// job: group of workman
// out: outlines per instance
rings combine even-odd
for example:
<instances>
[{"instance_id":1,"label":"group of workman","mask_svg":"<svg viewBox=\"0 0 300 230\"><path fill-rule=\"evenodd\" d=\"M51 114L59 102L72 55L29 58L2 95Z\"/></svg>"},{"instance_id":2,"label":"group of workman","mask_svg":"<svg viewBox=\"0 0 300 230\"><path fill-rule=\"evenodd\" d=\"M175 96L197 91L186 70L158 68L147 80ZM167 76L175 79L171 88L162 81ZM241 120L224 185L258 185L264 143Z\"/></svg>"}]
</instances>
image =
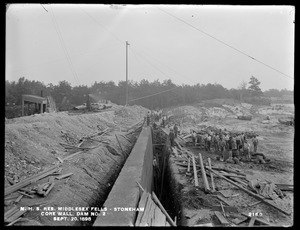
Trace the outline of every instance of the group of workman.
<instances>
[{"instance_id":1,"label":"group of workman","mask_svg":"<svg viewBox=\"0 0 300 230\"><path fill-rule=\"evenodd\" d=\"M194 146L198 145L203 146L204 144L204 150L209 151L214 150L215 152L219 152L221 156L221 161L225 161L225 152L229 153L228 161L234 161L234 163L239 160L241 156L245 156L247 161L251 161L251 153L250 149L251 147L250 143L252 142L253 146L253 152L255 153L257 152L258 140L256 134L250 139L252 140L247 139L244 133L236 134L228 132L225 128L223 132L221 129L219 131L215 131L207 130L207 132L197 133L193 130L191 134L192 141ZM172 129L171 127L169 136L172 147L174 144L174 140L178 134L178 127L176 123Z\"/></svg>"},{"instance_id":2,"label":"group of workman","mask_svg":"<svg viewBox=\"0 0 300 230\"><path fill-rule=\"evenodd\" d=\"M251 152L256 153L257 152L258 142L257 135L255 135L251 138L247 138L243 132L238 134L232 133L225 129L220 129L216 131L208 130L196 133L195 129L191 131L191 135L192 141L194 146L203 146L206 151L213 151L220 153L221 157L220 161L224 161L227 157L227 162L237 163L243 155L249 162L251 159ZM160 121L161 125L164 129L167 124L167 116L162 114L162 110L156 110L154 111L148 112L146 117L147 125L149 126L151 121L154 121L152 126L156 126L156 122ZM174 126L167 125L170 127L169 137L171 146L174 146L175 139L180 131L178 125L174 123ZM224 156L227 152L229 155L228 157ZM251 142L253 147L252 152L251 149Z\"/></svg>"},{"instance_id":3,"label":"group of workman","mask_svg":"<svg viewBox=\"0 0 300 230\"><path fill-rule=\"evenodd\" d=\"M149 126L152 120L153 122L154 120L153 124L155 127L156 123L155 122L161 121L161 126L164 128L166 124L167 120L167 116L162 114L162 110L156 110L152 111L148 111L147 115L146 116L146 120L147 126Z\"/></svg>"}]
</instances>

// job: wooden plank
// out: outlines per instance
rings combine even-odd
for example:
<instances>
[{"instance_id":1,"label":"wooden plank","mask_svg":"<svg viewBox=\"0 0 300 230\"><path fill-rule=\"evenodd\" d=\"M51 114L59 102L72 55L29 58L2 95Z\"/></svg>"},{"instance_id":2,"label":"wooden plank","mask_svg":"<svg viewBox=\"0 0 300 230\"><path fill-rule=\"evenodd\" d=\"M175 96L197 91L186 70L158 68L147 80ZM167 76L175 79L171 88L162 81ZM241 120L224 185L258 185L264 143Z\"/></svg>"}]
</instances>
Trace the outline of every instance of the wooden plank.
<instances>
[{"instance_id":1,"label":"wooden plank","mask_svg":"<svg viewBox=\"0 0 300 230\"><path fill-rule=\"evenodd\" d=\"M150 197L151 200L151 195L145 191L143 191L143 193L139 202L139 203L138 207L140 208L144 208L144 211L142 211L138 212L138 214L137 218L135 222L135 226L139 226L140 222L146 208L146 204L149 197Z\"/></svg>"},{"instance_id":2,"label":"wooden plank","mask_svg":"<svg viewBox=\"0 0 300 230\"><path fill-rule=\"evenodd\" d=\"M227 201L223 198L221 196L217 195L216 197L224 203L228 205L228 206L232 206L230 205L232 204L228 203L228 201Z\"/></svg>"},{"instance_id":3,"label":"wooden plank","mask_svg":"<svg viewBox=\"0 0 300 230\"><path fill-rule=\"evenodd\" d=\"M7 218L5 222L11 222L15 220L27 212L27 210L23 210L21 211L20 209L19 211L15 213L11 216L8 218Z\"/></svg>"},{"instance_id":4,"label":"wooden plank","mask_svg":"<svg viewBox=\"0 0 300 230\"><path fill-rule=\"evenodd\" d=\"M18 195L20 194L16 194L14 195L9 197L5 197L5 200L9 200L14 199L20 196Z\"/></svg>"},{"instance_id":5,"label":"wooden plank","mask_svg":"<svg viewBox=\"0 0 300 230\"><path fill-rule=\"evenodd\" d=\"M138 181L136 181L136 182L141 190L143 193L144 191L144 189Z\"/></svg>"},{"instance_id":6,"label":"wooden plank","mask_svg":"<svg viewBox=\"0 0 300 230\"><path fill-rule=\"evenodd\" d=\"M61 175L56 177L56 179L60 180L68 177L74 174L72 173L66 173L68 174Z\"/></svg>"},{"instance_id":7,"label":"wooden plank","mask_svg":"<svg viewBox=\"0 0 300 230\"><path fill-rule=\"evenodd\" d=\"M166 221L166 217L162 212L158 206L155 206L154 215L154 224L153 222L152 226L164 226Z\"/></svg>"},{"instance_id":8,"label":"wooden plank","mask_svg":"<svg viewBox=\"0 0 300 230\"><path fill-rule=\"evenodd\" d=\"M222 202L220 202L221 207L222 211L224 217L227 217L225 211L223 207Z\"/></svg>"},{"instance_id":9,"label":"wooden plank","mask_svg":"<svg viewBox=\"0 0 300 230\"><path fill-rule=\"evenodd\" d=\"M23 197L22 193L14 202L16 205Z\"/></svg>"},{"instance_id":10,"label":"wooden plank","mask_svg":"<svg viewBox=\"0 0 300 230\"><path fill-rule=\"evenodd\" d=\"M18 191L19 193L23 195L31 198L32 200L33 196L25 193L26 192Z\"/></svg>"},{"instance_id":11,"label":"wooden plank","mask_svg":"<svg viewBox=\"0 0 300 230\"><path fill-rule=\"evenodd\" d=\"M248 227L252 227L253 226L256 219L256 218L254 215L250 220Z\"/></svg>"},{"instance_id":12,"label":"wooden plank","mask_svg":"<svg viewBox=\"0 0 300 230\"><path fill-rule=\"evenodd\" d=\"M237 225L238 225L247 220L249 218L247 217L242 217L240 218L236 218L232 220L233 223Z\"/></svg>"},{"instance_id":13,"label":"wooden plank","mask_svg":"<svg viewBox=\"0 0 300 230\"><path fill-rule=\"evenodd\" d=\"M216 216L222 225L226 225L230 223L225 219L225 217L218 211L216 211L214 212Z\"/></svg>"},{"instance_id":14,"label":"wooden plank","mask_svg":"<svg viewBox=\"0 0 300 230\"><path fill-rule=\"evenodd\" d=\"M210 172L212 186L212 190L214 193L215 189L215 186L214 181L213 174ZM209 157L208 160L209 168L211 168L211 160Z\"/></svg>"},{"instance_id":15,"label":"wooden plank","mask_svg":"<svg viewBox=\"0 0 300 230\"><path fill-rule=\"evenodd\" d=\"M152 201L150 193L149 194L149 195L145 209L140 222L138 226L147 226L147 223L151 207L152 207L153 201Z\"/></svg>"},{"instance_id":16,"label":"wooden plank","mask_svg":"<svg viewBox=\"0 0 300 230\"><path fill-rule=\"evenodd\" d=\"M15 220L6 225L6 226L10 226L14 224L23 218L20 218L22 217L18 218Z\"/></svg>"},{"instance_id":17,"label":"wooden plank","mask_svg":"<svg viewBox=\"0 0 300 230\"><path fill-rule=\"evenodd\" d=\"M16 206L14 206L14 207L7 211L4 215L4 219L6 219L15 213L19 211L18 207Z\"/></svg>"},{"instance_id":18,"label":"wooden plank","mask_svg":"<svg viewBox=\"0 0 300 230\"><path fill-rule=\"evenodd\" d=\"M259 201L252 203L247 206L250 207L251 207L258 204L262 202L263 201Z\"/></svg>"},{"instance_id":19,"label":"wooden plank","mask_svg":"<svg viewBox=\"0 0 300 230\"><path fill-rule=\"evenodd\" d=\"M55 157L61 162L59 163L63 163L63 160L59 157Z\"/></svg>"},{"instance_id":20,"label":"wooden plank","mask_svg":"<svg viewBox=\"0 0 300 230\"><path fill-rule=\"evenodd\" d=\"M239 178L246 179L246 176L239 175L235 175L231 173L223 173L223 176L230 177Z\"/></svg>"},{"instance_id":21,"label":"wooden plank","mask_svg":"<svg viewBox=\"0 0 300 230\"><path fill-rule=\"evenodd\" d=\"M44 194L45 198L47 196L54 186L55 184L55 182L52 182L50 186L49 186L47 190Z\"/></svg>"},{"instance_id":22,"label":"wooden plank","mask_svg":"<svg viewBox=\"0 0 300 230\"><path fill-rule=\"evenodd\" d=\"M176 226L176 225L171 218L160 202L159 200L153 191L152 192L152 198L153 198L155 203L158 205L161 210L166 216L167 219L171 226Z\"/></svg>"},{"instance_id":23,"label":"wooden plank","mask_svg":"<svg viewBox=\"0 0 300 230\"><path fill-rule=\"evenodd\" d=\"M230 179L243 185L246 187L248 187L248 184L240 180L241 179L233 178L231 177Z\"/></svg>"},{"instance_id":24,"label":"wooden plank","mask_svg":"<svg viewBox=\"0 0 300 230\"><path fill-rule=\"evenodd\" d=\"M166 158L167 158L165 154L163 156L164 159L163 160L162 170L161 181L161 188L159 196L161 199L163 191L164 179L164 174L166 166Z\"/></svg>"},{"instance_id":25,"label":"wooden plank","mask_svg":"<svg viewBox=\"0 0 300 230\"><path fill-rule=\"evenodd\" d=\"M64 161L69 159L81 153L83 153L83 151L79 151L66 157L62 159Z\"/></svg>"},{"instance_id":26,"label":"wooden plank","mask_svg":"<svg viewBox=\"0 0 300 230\"><path fill-rule=\"evenodd\" d=\"M50 175L57 170L58 166L62 163L60 163L47 169L36 175L34 175L24 180L23 181L11 186L7 188L5 188L5 196L18 190L30 184Z\"/></svg>"},{"instance_id":27,"label":"wooden plank","mask_svg":"<svg viewBox=\"0 0 300 230\"><path fill-rule=\"evenodd\" d=\"M174 140L175 144L176 143L180 150L182 150L182 148L179 142L175 139Z\"/></svg>"},{"instance_id":28,"label":"wooden plank","mask_svg":"<svg viewBox=\"0 0 300 230\"><path fill-rule=\"evenodd\" d=\"M284 210L274 204L273 204L264 198L264 197L254 193L251 191L250 191L242 186L227 178L221 175L214 170L208 168L208 170L212 171L212 172L225 180L230 183L239 188L245 192L251 195L259 200L260 200L264 203L274 208L284 214L289 216L291 213Z\"/></svg>"},{"instance_id":29,"label":"wooden plank","mask_svg":"<svg viewBox=\"0 0 300 230\"><path fill-rule=\"evenodd\" d=\"M202 224L192 225L192 227L213 227L215 226L211 223L204 223Z\"/></svg>"},{"instance_id":30,"label":"wooden plank","mask_svg":"<svg viewBox=\"0 0 300 230\"><path fill-rule=\"evenodd\" d=\"M190 173L190 156L188 159L188 166L187 173Z\"/></svg>"},{"instance_id":31,"label":"wooden plank","mask_svg":"<svg viewBox=\"0 0 300 230\"><path fill-rule=\"evenodd\" d=\"M225 171L230 173L234 173L239 175L246 176L246 174L236 171L226 168L224 168L212 167L213 170L221 171Z\"/></svg>"},{"instance_id":32,"label":"wooden plank","mask_svg":"<svg viewBox=\"0 0 300 230\"><path fill-rule=\"evenodd\" d=\"M230 206L223 206L224 211L227 212L238 212L238 209L236 207ZM222 211L222 210L221 206L212 206L211 210L212 209L214 211Z\"/></svg>"},{"instance_id":33,"label":"wooden plank","mask_svg":"<svg viewBox=\"0 0 300 230\"><path fill-rule=\"evenodd\" d=\"M199 153L199 157L200 165L202 174L203 182L204 180L205 191L210 191L210 187L206 176L206 172L204 166L202 157L201 153Z\"/></svg>"},{"instance_id":34,"label":"wooden plank","mask_svg":"<svg viewBox=\"0 0 300 230\"><path fill-rule=\"evenodd\" d=\"M152 222L154 222L154 211L156 206L157 205L153 202L149 212L147 223L147 226L152 226Z\"/></svg>"},{"instance_id":35,"label":"wooden plank","mask_svg":"<svg viewBox=\"0 0 300 230\"><path fill-rule=\"evenodd\" d=\"M192 157L193 166L194 178L195 187L199 187L199 185L197 173L195 159L194 154Z\"/></svg>"},{"instance_id":36,"label":"wooden plank","mask_svg":"<svg viewBox=\"0 0 300 230\"><path fill-rule=\"evenodd\" d=\"M230 190L219 190L218 192L222 194L225 198L227 198L231 197L232 191Z\"/></svg>"}]
</instances>

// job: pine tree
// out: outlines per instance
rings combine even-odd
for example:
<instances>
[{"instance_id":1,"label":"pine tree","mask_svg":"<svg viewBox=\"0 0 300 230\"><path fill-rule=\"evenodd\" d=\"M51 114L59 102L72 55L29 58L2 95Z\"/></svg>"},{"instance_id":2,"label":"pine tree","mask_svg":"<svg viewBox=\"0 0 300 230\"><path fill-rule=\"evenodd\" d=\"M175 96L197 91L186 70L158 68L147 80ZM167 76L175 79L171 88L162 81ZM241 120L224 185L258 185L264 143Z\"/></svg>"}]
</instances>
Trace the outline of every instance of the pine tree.
<instances>
[{"instance_id":1,"label":"pine tree","mask_svg":"<svg viewBox=\"0 0 300 230\"><path fill-rule=\"evenodd\" d=\"M250 84L248 88L250 90L251 94L251 96L261 96L263 93L260 88L259 86L261 83L258 79L253 76L251 76L249 83Z\"/></svg>"}]
</instances>

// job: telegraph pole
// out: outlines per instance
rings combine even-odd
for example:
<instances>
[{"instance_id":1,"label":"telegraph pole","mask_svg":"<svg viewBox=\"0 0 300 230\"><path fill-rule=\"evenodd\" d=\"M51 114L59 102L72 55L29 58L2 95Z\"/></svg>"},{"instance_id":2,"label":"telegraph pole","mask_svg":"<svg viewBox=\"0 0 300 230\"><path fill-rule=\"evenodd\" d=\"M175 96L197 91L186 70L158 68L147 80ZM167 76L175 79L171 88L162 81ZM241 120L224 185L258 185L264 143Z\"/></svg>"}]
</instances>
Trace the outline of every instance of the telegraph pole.
<instances>
[{"instance_id":1,"label":"telegraph pole","mask_svg":"<svg viewBox=\"0 0 300 230\"><path fill-rule=\"evenodd\" d=\"M131 45L127 42L129 41L126 41L126 100L125 105L129 104L128 103L128 45Z\"/></svg>"}]
</instances>

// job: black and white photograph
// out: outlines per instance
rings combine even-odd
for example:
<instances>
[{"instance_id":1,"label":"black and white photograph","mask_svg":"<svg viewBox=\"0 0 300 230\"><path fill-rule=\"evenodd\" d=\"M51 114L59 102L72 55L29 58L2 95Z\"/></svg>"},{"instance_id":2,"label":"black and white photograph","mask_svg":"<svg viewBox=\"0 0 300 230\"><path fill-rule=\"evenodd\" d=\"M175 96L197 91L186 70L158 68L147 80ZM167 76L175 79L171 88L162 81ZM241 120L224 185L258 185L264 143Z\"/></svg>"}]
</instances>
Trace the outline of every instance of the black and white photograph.
<instances>
[{"instance_id":1,"label":"black and white photograph","mask_svg":"<svg viewBox=\"0 0 300 230\"><path fill-rule=\"evenodd\" d=\"M295 47L295 5L171 4L95 4L73 3L63 4L6 3L5 22L5 93L4 176L4 226L136 227L145 226L184 227L294 227L294 147L295 125L294 83Z\"/></svg>"}]
</instances>

